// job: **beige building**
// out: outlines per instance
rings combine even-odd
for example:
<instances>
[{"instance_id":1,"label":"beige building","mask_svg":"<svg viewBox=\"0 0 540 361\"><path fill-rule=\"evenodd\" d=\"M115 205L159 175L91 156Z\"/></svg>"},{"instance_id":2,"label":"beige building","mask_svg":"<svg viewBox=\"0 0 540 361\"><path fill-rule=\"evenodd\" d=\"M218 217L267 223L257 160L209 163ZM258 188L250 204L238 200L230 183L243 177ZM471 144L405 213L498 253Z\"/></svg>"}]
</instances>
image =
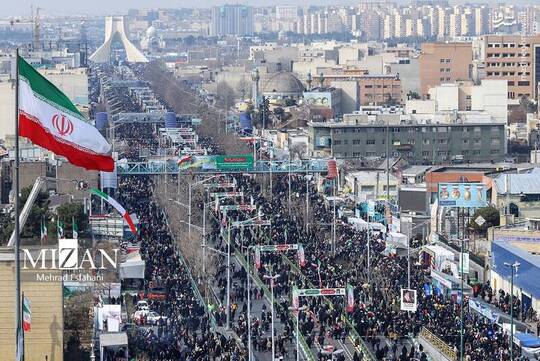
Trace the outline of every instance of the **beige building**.
<instances>
[{"instance_id":1,"label":"beige building","mask_svg":"<svg viewBox=\"0 0 540 361\"><path fill-rule=\"evenodd\" d=\"M469 79L472 67L472 47L470 43L422 43L421 53L419 58L420 66L420 79L422 95L423 97L427 96L429 88L445 83L455 82L456 81Z\"/></svg>"},{"instance_id":2,"label":"beige building","mask_svg":"<svg viewBox=\"0 0 540 361\"><path fill-rule=\"evenodd\" d=\"M535 85L540 77L540 74L536 74L535 68L537 60L535 55L540 45L540 35L524 37L516 35L488 35L484 37L484 57L486 76L487 79L506 79L508 82L508 99L519 99L524 96L529 97L536 97L536 89Z\"/></svg>"},{"instance_id":3,"label":"beige building","mask_svg":"<svg viewBox=\"0 0 540 361\"><path fill-rule=\"evenodd\" d=\"M21 289L31 303L31 330L25 333L25 361L63 361L63 287L61 281L54 282L36 281L36 271L28 271L22 270L21 275L22 282ZM15 278L14 255L11 248L0 248L0 297L3 301L0 305L0 348L2 361L15 361L15 338L16 334L15 321ZM61 276L61 271L46 271L45 275Z\"/></svg>"}]
</instances>

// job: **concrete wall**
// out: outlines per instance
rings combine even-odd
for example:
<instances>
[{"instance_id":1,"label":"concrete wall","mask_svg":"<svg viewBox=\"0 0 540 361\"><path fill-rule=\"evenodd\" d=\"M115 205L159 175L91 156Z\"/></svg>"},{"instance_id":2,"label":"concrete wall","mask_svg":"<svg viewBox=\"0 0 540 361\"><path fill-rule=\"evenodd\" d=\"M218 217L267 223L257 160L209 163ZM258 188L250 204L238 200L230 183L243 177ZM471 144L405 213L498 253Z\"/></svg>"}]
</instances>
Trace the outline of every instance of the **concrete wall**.
<instances>
[{"instance_id":1,"label":"concrete wall","mask_svg":"<svg viewBox=\"0 0 540 361\"><path fill-rule=\"evenodd\" d=\"M0 82L0 139L6 139L6 135L13 135L15 131L15 92L14 87L10 81L6 78L2 78Z\"/></svg>"},{"instance_id":2,"label":"concrete wall","mask_svg":"<svg viewBox=\"0 0 540 361\"><path fill-rule=\"evenodd\" d=\"M421 96L421 90L419 74L420 69L419 64L419 59L410 58L410 64L390 64L390 68L391 74L398 74L401 81L402 93L406 100L406 94L411 91L416 92Z\"/></svg>"},{"instance_id":3,"label":"concrete wall","mask_svg":"<svg viewBox=\"0 0 540 361\"><path fill-rule=\"evenodd\" d=\"M23 270L21 275L22 281L22 290L31 303L32 320L31 331L25 333L25 361L44 361L46 356L49 361L63 361L63 291L62 282L37 282L34 272ZM15 361L15 353L15 281L14 262L0 260L0 297L3 301L0 305L0 349L2 354L1 359L7 361ZM61 275L60 271L47 271L46 274ZM0 254L0 259L6 255Z\"/></svg>"},{"instance_id":4,"label":"concrete wall","mask_svg":"<svg viewBox=\"0 0 540 361\"><path fill-rule=\"evenodd\" d=\"M85 68L79 68L77 69L70 69L65 71L53 70L40 70L40 73L46 77L50 81L54 84L66 94L70 100L77 104L88 105L88 76Z\"/></svg>"},{"instance_id":5,"label":"concrete wall","mask_svg":"<svg viewBox=\"0 0 540 361\"><path fill-rule=\"evenodd\" d=\"M332 81L330 86L341 89L341 113L344 114L351 113L359 109L359 95L358 82L353 80L349 81Z\"/></svg>"},{"instance_id":6,"label":"concrete wall","mask_svg":"<svg viewBox=\"0 0 540 361\"><path fill-rule=\"evenodd\" d=\"M508 107L508 100L507 96L508 90L507 80L489 79L484 79L479 86L472 87L471 92L471 110L481 110L485 111L498 121L506 123L507 121Z\"/></svg>"},{"instance_id":7,"label":"concrete wall","mask_svg":"<svg viewBox=\"0 0 540 361\"><path fill-rule=\"evenodd\" d=\"M99 172L95 171L90 171L80 167L78 167L66 162L62 162L61 165L57 166L57 177L61 179L84 181L88 183L88 188L98 188ZM89 197L88 191L82 191L76 190L76 185L72 182L57 182L57 194L68 194L73 195L74 200L81 200L86 197Z\"/></svg>"},{"instance_id":8,"label":"concrete wall","mask_svg":"<svg viewBox=\"0 0 540 361\"><path fill-rule=\"evenodd\" d=\"M459 109L459 88L457 84L442 84L442 85L434 87L429 90L430 99L436 101L437 111L453 111Z\"/></svg>"}]
</instances>

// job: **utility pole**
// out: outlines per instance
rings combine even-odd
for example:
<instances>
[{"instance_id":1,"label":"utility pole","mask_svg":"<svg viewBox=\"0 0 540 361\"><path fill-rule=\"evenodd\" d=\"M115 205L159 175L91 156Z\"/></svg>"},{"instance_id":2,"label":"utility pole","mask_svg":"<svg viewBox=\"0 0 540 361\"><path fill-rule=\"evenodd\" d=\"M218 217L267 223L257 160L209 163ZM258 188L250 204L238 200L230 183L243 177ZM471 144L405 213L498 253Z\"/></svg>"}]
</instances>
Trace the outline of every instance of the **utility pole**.
<instances>
[{"instance_id":1,"label":"utility pole","mask_svg":"<svg viewBox=\"0 0 540 361\"><path fill-rule=\"evenodd\" d=\"M509 341L510 345L510 360L513 361L513 339L514 329L513 300L513 292L514 274L517 273L520 263L516 261L512 264L505 262L503 266L508 267L511 269L511 285L510 304L511 324L510 333L510 337Z\"/></svg>"}]
</instances>

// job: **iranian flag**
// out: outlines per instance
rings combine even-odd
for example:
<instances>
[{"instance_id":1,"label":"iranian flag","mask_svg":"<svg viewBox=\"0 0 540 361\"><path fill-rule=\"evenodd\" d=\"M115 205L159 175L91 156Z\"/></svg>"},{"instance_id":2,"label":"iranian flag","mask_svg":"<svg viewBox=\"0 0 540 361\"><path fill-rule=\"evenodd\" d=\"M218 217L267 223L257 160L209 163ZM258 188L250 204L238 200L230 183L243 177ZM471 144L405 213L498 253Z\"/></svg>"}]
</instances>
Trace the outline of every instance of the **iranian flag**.
<instances>
[{"instance_id":1,"label":"iranian flag","mask_svg":"<svg viewBox=\"0 0 540 361\"><path fill-rule=\"evenodd\" d=\"M131 216L121 204L107 194L96 188L93 188L89 190L93 194L101 198L117 210L124 219L128 225L132 233L136 236L137 234L137 230L135 225Z\"/></svg>"},{"instance_id":2,"label":"iranian flag","mask_svg":"<svg viewBox=\"0 0 540 361\"><path fill-rule=\"evenodd\" d=\"M40 236L41 242L42 242L46 241L48 237L48 233L46 225L44 221L41 221L40 230Z\"/></svg>"},{"instance_id":3,"label":"iranian flag","mask_svg":"<svg viewBox=\"0 0 540 361\"><path fill-rule=\"evenodd\" d=\"M23 302L22 306L23 316L23 330L26 332L30 331L31 327L31 315L30 302L28 298L23 296Z\"/></svg>"},{"instance_id":4,"label":"iranian flag","mask_svg":"<svg viewBox=\"0 0 540 361\"><path fill-rule=\"evenodd\" d=\"M27 138L35 144L47 149L60 156L67 158L70 163L91 170L114 171L114 161L111 156L111 146L95 127L90 125L66 95L44 77L22 58L18 56L18 69L19 85L18 89L19 99L18 107L19 135Z\"/></svg>"}]
</instances>

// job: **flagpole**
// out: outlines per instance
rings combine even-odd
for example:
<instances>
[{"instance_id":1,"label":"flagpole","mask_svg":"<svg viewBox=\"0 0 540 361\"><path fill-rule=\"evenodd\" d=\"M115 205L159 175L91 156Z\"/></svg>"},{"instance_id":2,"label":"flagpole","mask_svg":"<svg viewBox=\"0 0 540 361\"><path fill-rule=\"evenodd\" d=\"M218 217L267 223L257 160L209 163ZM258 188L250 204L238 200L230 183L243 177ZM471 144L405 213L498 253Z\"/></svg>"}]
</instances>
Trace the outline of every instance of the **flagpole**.
<instances>
[{"instance_id":1,"label":"flagpole","mask_svg":"<svg viewBox=\"0 0 540 361\"><path fill-rule=\"evenodd\" d=\"M20 334L22 338L21 343L21 356L20 361L24 361L25 357L24 352L25 345L24 338L24 329L22 326L22 325L24 318L23 313L23 309L21 306L21 312L19 315L19 316L21 320L21 330ZM24 291L22 291L22 295L21 297L20 304L23 304L24 302Z\"/></svg>"},{"instance_id":2,"label":"flagpole","mask_svg":"<svg viewBox=\"0 0 540 361\"><path fill-rule=\"evenodd\" d=\"M16 296L16 347L18 348L24 341L24 337L19 330L22 326L21 321L21 290L20 267L20 224L19 220L20 210L19 190L20 186L19 179L19 61L19 48L16 49L15 66L16 79L15 82L15 199L15 260ZM22 349L18 350L18 354L21 355L21 360L24 360L24 345Z\"/></svg>"}]
</instances>

